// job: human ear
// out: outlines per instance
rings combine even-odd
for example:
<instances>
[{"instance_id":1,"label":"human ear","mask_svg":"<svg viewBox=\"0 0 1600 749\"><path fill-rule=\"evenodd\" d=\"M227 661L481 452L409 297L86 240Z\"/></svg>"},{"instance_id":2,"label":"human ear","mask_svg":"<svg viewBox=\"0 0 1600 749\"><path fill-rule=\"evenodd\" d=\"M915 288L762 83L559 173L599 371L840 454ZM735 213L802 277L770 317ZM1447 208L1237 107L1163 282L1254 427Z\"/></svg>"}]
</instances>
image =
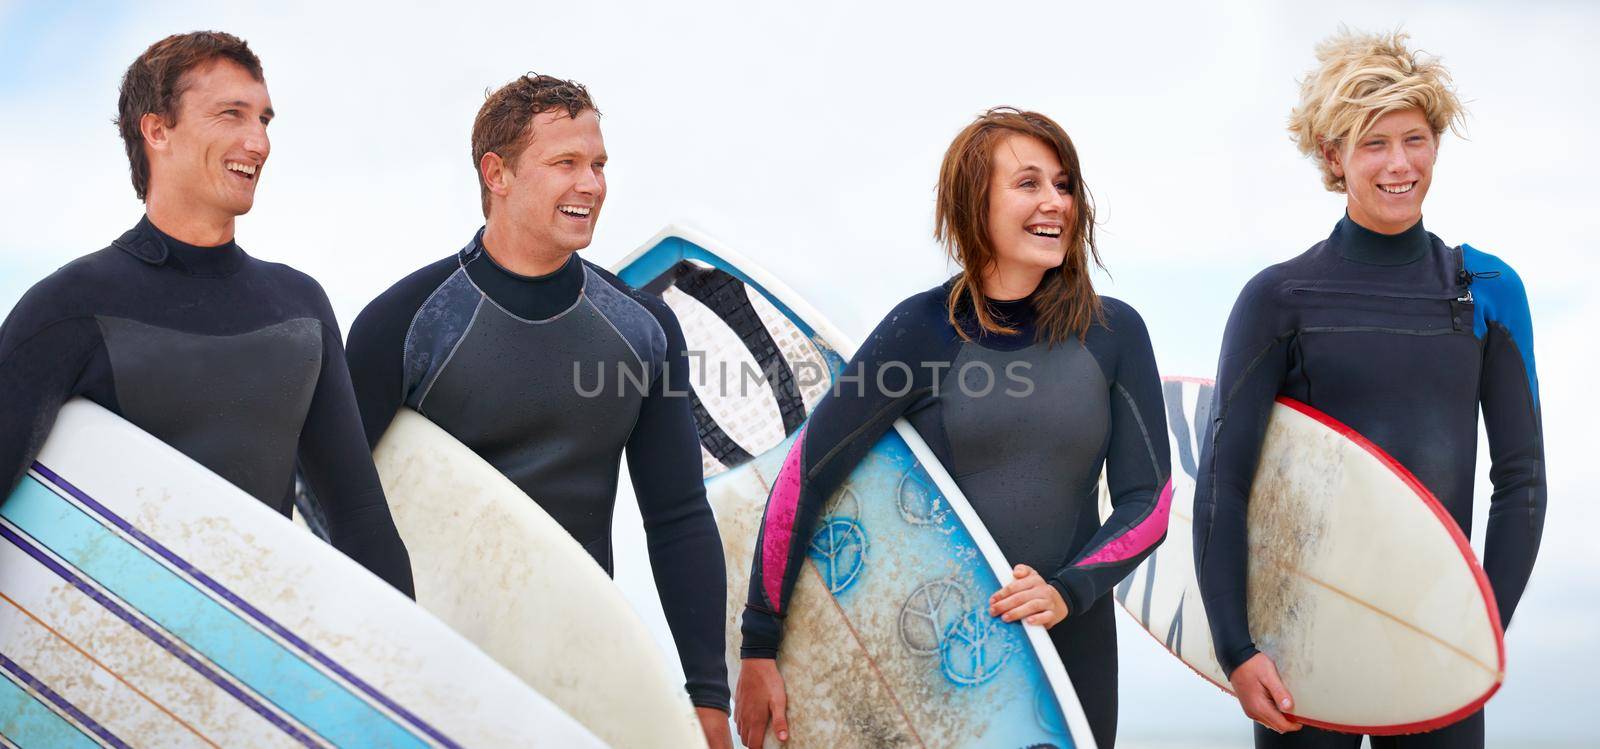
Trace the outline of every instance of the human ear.
<instances>
[{"instance_id":1,"label":"human ear","mask_svg":"<svg viewBox=\"0 0 1600 749\"><path fill-rule=\"evenodd\" d=\"M1341 179L1345 176L1342 164L1342 153L1338 143L1320 139L1319 143L1323 159L1328 165L1334 176Z\"/></svg>"},{"instance_id":2,"label":"human ear","mask_svg":"<svg viewBox=\"0 0 1600 749\"><path fill-rule=\"evenodd\" d=\"M165 150L169 141L169 130L164 118L160 115L153 113L145 113L139 119L139 128L146 145L152 149L158 151Z\"/></svg>"},{"instance_id":3,"label":"human ear","mask_svg":"<svg viewBox=\"0 0 1600 749\"><path fill-rule=\"evenodd\" d=\"M488 152L481 158L479 167L485 184L491 193L503 197L507 196L509 177L514 177L514 173L505 164L499 154L492 152Z\"/></svg>"}]
</instances>

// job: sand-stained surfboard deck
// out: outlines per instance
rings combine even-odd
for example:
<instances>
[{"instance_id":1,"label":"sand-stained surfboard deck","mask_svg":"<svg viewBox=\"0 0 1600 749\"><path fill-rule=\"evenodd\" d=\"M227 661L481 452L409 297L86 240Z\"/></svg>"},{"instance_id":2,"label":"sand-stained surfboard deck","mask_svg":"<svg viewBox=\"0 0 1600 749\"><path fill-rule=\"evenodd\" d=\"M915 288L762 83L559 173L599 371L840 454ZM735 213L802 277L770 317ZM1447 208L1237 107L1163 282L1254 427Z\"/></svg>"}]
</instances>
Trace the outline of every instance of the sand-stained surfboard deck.
<instances>
[{"instance_id":1,"label":"sand-stained surfboard deck","mask_svg":"<svg viewBox=\"0 0 1600 749\"><path fill-rule=\"evenodd\" d=\"M1387 735L1432 730L1475 712L1496 692L1505 674L1504 644L1492 590L1464 535L1436 499L1409 471L1371 442L1322 412L1292 399L1280 398L1272 410L1251 495L1248 520L1248 616L1257 646L1273 658L1296 703L1295 716L1307 724L1348 732ZM1226 690L1228 683L1217 660L1196 579L1192 536L1195 486L1200 450L1212 402L1212 382L1196 378L1163 378L1174 469L1174 496L1167 540L1114 590L1124 609L1170 651L1206 679ZM1109 513L1109 500L1102 490L1101 515Z\"/></svg>"},{"instance_id":2,"label":"sand-stained surfboard deck","mask_svg":"<svg viewBox=\"0 0 1600 749\"><path fill-rule=\"evenodd\" d=\"M987 599L1009 575L1009 566L959 490L910 425L901 419L877 444L828 503L789 607L779 665L789 693L790 747L885 746L969 747L1094 746L1069 680L1042 627L1003 623L987 614ZM692 381L708 491L723 539L729 574L729 666L737 674L739 621L748 586L753 547L770 487L803 420L824 394L854 347L813 309L753 264L693 231L670 227L617 266L622 280L666 299L682 325L696 368Z\"/></svg>"},{"instance_id":3,"label":"sand-stained surfboard deck","mask_svg":"<svg viewBox=\"0 0 1600 749\"><path fill-rule=\"evenodd\" d=\"M27 748L96 746L409 747L602 746L577 722L381 580L220 477L101 407L80 398L66 404L28 474L0 508L0 743Z\"/></svg>"},{"instance_id":4,"label":"sand-stained surfboard deck","mask_svg":"<svg viewBox=\"0 0 1600 749\"><path fill-rule=\"evenodd\" d=\"M646 627L605 572L571 535L505 476L435 424L413 410L402 408L373 453L393 515L411 556L418 602L606 741L618 747L686 748L706 745L696 715L681 683L677 682Z\"/></svg>"}]
</instances>

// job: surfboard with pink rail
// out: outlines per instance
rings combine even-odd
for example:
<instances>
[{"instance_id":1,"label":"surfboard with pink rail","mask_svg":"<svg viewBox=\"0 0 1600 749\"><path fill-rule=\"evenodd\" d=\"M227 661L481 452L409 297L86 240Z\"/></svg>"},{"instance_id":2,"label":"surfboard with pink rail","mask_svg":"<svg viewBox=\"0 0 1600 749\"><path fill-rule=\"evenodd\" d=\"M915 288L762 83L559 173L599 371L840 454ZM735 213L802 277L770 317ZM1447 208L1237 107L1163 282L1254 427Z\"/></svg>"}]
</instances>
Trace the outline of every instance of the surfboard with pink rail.
<instances>
[{"instance_id":1,"label":"surfboard with pink rail","mask_svg":"<svg viewBox=\"0 0 1600 749\"><path fill-rule=\"evenodd\" d=\"M1379 735L1413 733L1445 726L1478 710L1497 691L1506 671L1503 636L1491 588L1463 533L1424 485L1382 449L1325 413L1290 398L1280 398L1272 410L1251 495L1248 519L1250 629L1258 647L1273 658L1296 702L1294 717L1307 724L1341 731ZM1192 539L1195 481L1213 398L1213 382L1198 378L1164 377L1174 491L1167 540L1114 590L1122 607L1162 645L1208 681L1227 691L1229 684L1217 660L1196 577ZM1102 490L1101 515L1109 514L1109 501Z\"/></svg>"}]
</instances>

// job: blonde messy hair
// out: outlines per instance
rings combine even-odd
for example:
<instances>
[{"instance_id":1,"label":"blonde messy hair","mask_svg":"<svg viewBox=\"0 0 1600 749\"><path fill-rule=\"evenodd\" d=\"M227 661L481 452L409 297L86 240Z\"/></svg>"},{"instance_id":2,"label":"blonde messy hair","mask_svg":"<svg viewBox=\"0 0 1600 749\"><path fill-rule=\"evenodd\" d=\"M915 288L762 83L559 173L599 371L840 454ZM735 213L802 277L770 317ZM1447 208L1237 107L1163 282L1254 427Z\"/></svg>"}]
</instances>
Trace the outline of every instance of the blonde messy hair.
<instances>
[{"instance_id":1,"label":"blonde messy hair","mask_svg":"<svg viewBox=\"0 0 1600 749\"><path fill-rule=\"evenodd\" d=\"M1411 52L1406 45L1408 35L1402 32L1366 33L1345 28L1316 46L1318 66L1301 82L1301 99L1289 118L1288 129L1301 153L1317 161L1327 190L1343 193L1346 188L1344 179L1335 175L1323 152L1324 144L1340 148L1363 137L1380 117L1395 111L1418 108L1429 123L1436 139L1448 128L1459 135L1465 110L1454 92L1448 70L1434 56Z\"/></svg>"}]
</instances>

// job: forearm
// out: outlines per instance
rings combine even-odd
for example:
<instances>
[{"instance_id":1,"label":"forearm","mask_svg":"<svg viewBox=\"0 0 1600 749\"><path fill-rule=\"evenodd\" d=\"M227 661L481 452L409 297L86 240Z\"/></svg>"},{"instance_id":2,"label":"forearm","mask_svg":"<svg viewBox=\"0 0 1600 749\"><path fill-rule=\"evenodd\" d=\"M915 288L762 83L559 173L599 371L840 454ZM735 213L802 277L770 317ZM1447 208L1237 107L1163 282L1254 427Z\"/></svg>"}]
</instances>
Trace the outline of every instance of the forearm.
<instances>
[{"instance_id":1,"label":"forearm","mask_svg":"<svg viewBox=\"0 0 1600 749\"><path fill-rule=\"evenodd\" d=\"M698 510L683 513L671 522L657 525L647 529L650 556L654 577L668 624L673 634L686 679L686 689L694 705L729 711L730 701L725 658L726 571L720 537L709 507L702 502Z\"/></svg>"}]
</instances>

